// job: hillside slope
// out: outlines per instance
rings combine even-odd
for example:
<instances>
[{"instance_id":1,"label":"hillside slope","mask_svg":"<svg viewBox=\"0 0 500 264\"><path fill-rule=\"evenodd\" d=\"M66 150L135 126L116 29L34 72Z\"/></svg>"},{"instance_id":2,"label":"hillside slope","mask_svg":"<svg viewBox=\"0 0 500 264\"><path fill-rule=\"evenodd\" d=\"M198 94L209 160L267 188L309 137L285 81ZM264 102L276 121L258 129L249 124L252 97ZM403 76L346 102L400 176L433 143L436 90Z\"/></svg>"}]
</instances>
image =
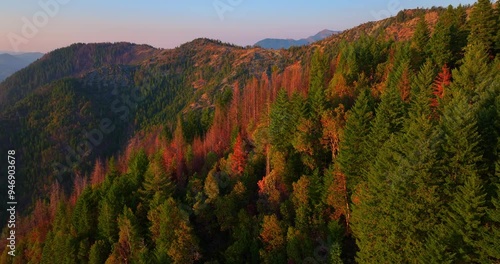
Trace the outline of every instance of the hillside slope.
<instances>
[{"instance_id":1,"label":"hillside slope","mask_svg":"<svg viewBox=\"0 0 500 264\"><path fill-rule=\"evenodd\" d=\"M54 51L1 84L0 148L16 148L19 166L18 187L22 216L18 226L20 261L40 263L66 262L115 263L301 263L307 261L322 263L370 263L499 262L500 195L498 172L500 69L497 27L484 34L483 26L497 22L483 20L482 10L497 14L489 2L480 1L477 8L459 7L405 10L395 17L365 24L307 46L276 50L235 46L210 39L198 39L168 50L127 43L78 44ZM0 257L1 263L9 261L6 249ZM57 71L46 68L54 64ZM0 250L6 247L4 238Z\"/></svg>"}]
</instances>

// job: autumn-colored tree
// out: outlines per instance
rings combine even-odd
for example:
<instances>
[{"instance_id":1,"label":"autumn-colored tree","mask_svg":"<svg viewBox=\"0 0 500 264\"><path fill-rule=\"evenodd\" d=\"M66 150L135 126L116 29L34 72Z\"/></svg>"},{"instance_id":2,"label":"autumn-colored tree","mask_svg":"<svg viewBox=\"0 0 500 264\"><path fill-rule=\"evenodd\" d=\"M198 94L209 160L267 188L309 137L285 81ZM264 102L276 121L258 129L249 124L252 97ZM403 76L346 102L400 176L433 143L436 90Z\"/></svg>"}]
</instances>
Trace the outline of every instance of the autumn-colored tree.
<instances>
[{"instance_id":1,"label":"autumn-colored tree","mask_svg":"<svg viewBox=\"0 0 500 264\"><path fill-rule=\"evenodd\" d=\"M123 213L118 219L118 225L119 229L118 242L114 244L113 251L106 262L107 263L133 263L139 260L140 251L144 248L143 241L140 235L140 229L139 231L137 220L135 216L129 208L125 208Z\"/></svg>"},{"instance_id":2,"label":"autumn-colored tree","mask_svg":"<svg viewBox=\"0 0 500 264\"><path fill-rule=\"evenodd\" d=\"M98 159L95 164L90 178L90 182L92 187L95 188L104 181L105 177L105 169L100 159Z\"/></svg>"},{"instance_id":3,"label":"autumn-colored tree","mask_svg":"<svg viewBox=\"0 0 500 264\"><path fill-rule=\"evenodd\" d=\"M240 133L237 134L236 140L234 144L233 152L231 162L232 172L237 175L241 175L243 172L245 168L246 159L246 155L242 138Z\"/></svg>"},{"instance_id":4,"label":"autumn-colored tree","mask_svg":"<svg viewBox=\"0 0 500 264\"><path fill-rule=\"evenodd\" d=\"M264 263L284 263L286 260L285 251L286 241L286 237L283 229L280 222L277 217L273 214L264 216L261 229L260 238L264 246L264 248L260 250L261 261Z\"/></svg>"},{"instance_id":5,"label":"autumn-colored tree","mask_svg":"<svg viewBox=\"0 0 500 264\"><path fill-rule=\"evenodd\" d=\"M333 213L330 215L333 220L338 220L342 217L344 217L347 230L349 230L350 216L351 212L350 208L347 185L347 179L345 175L338 169L331 169L327 171L328 175L330 179L326 181L325 185L325 190L324 195L325 203L333 209Z\"/></svg>"},{"instance_id":6,"label":"autumn-colored tree","mask_svg":"<svg viewBox=\"0 0 500 264\"><path fill-rule=\"evenodd\" d=\"M87 177L78 172L75 172L76 176L73 182L73 188L72 193L70 197L70 202L73 206L75 204L78 198L86 187L87 185Z\"/></svg>"},{"instance_id":7,"label":"autumn-colored tree","mask_svg":"<svg viewBox=\"0 0 500 264\"><path fill-rule=\"evenodd\" d=\"M328 146L331 152L333 161L339 153L340 149L341 139L343 135L343 131L346 121L345 122L346 116L345 109L343 104L340 104L333 113L331 112L324 112L321 118L321 121L323 129L323 135L320 142L324 145Z\"/></svg>"},{"instance_id":8,"label":"autumn-colored tree","mask_svg":"<svg viewBox=\"0 0 500 264\"><path fill-rule=\"evenodd\" d=\"M431 101L431 105L434 109L435 108L439 107L440 103L440 100L445 96L445 92L448 86L450 85L451 81L451 74L450 69L446 66L448 65L444 65L441 71L436 78L434 82L433 89L434 99L433 97Z\"/></svg>"}]
</instances>

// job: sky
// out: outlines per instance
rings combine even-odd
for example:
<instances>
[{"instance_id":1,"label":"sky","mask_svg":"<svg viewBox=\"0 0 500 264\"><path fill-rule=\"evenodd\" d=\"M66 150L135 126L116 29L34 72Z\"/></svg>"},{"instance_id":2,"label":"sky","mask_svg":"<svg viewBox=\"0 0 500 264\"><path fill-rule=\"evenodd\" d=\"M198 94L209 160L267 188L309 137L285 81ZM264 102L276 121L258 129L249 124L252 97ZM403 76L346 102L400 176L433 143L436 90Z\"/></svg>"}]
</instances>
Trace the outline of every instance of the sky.
<instances>
[{"instance_id":1,"label":"sky","mask_svg":"<svg viewBox=\"0 0 500 264\"><path fill-rule=\"evenodd\" d=\"M148 44L158 48L173 48L199 37L206 37L243 46L252 45L263 38L290 38L299 39L313 35L324 29L337 30L345 30L366 22L382 19L396 14L403 9L420 7L443 6L474 3L474 0L320 0L313 1L309 0L145 0L138 1L131 0L0 0L0 51L16 52L26 52L31 51L46 52L75 43L114 42L124 41L142 44Z\"/></svg>"}]
</instances>

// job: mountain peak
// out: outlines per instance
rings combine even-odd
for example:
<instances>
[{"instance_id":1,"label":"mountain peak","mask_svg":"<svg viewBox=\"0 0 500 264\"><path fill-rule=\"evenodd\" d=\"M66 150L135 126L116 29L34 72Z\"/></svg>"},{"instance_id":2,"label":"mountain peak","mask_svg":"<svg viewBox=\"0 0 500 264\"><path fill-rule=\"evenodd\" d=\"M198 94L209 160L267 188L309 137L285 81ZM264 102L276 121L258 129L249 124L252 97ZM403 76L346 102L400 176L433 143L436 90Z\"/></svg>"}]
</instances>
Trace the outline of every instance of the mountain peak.
<instances>
[{"instance_id":1,"label":"mountain peak","mask_svg":"<svg viewBox=\"0 0 500 264\"><path fill-rule=\"evenodd\" d=\"M302 46L310 44L314 42L319 41L336 34L340 33L340 31L336 31L325 29L315 35L305 38L297 40L288 38L289 39L283 39L267 38L260 41L253 45L258 46L267 49L282 49L282 48L286 49L295 46Z\"/></svg>"}]
</instances>

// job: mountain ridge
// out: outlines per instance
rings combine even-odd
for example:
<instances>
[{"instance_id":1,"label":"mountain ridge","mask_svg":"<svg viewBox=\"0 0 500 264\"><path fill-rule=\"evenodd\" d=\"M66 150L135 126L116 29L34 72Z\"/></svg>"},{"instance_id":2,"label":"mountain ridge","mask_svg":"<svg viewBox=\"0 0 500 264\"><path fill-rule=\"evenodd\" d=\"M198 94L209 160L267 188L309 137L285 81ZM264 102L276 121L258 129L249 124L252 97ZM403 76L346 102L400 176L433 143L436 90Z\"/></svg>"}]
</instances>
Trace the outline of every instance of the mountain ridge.
<instances>
[{"instance_id":1,"label":"mountain ridge","mask_svg":"<svg viewBox=\"0 0 500 264\"><path fill-rule=\"evenodd\" d=\"M11 75L32 63L42 57L44 53L31 52L29 53L20 53L16 54L4 53L0 53L0 82L1 82Z\"/></svg>"},{"instance_id":2,"label":"mountain ridge","mask_svg":"<svg viewBox=\"0 0 500 264\"><path fill-rule=\"evenodd\" d=\"M315 35L300 39L286 39L272 38L268 38L261 40L254 44L254 46L258 46L267 49L283 49L281 48L287 49L291 47L302 46L310 44L314 42L322 40L331 36L337 34L341 33L341 31L334 31L325 29L315 34Z\"/></svg>"}]
</instances>

